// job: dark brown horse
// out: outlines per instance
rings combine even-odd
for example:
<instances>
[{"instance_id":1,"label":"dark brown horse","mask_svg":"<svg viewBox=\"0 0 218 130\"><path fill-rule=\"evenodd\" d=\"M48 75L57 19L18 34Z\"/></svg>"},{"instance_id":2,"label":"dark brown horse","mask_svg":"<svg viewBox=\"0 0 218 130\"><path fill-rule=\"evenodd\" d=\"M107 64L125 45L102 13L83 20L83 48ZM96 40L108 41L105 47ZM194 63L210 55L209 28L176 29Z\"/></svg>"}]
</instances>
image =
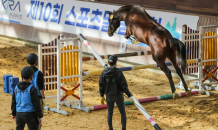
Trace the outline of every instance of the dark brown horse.
<instances>
[{"instance_id":1,"label":"dark brown horse","mask_svg":"<svg viewBox=\"0 0 218 130\"><path fill-rule=\"evenodd\" d=\"M181 72L185 72L186 66L186 49L183 43L179 40L175 38L173 38L169 31L162 26L158 23L145 11L143 7L137 5L131 6L133 5L127 5L129 6L124 6L120 8L112 13L108 12L110 16L109 21L109 25L108 34L109 36L113 36L113 34L117 29L120 25L120 21L125 21L126 27L126 31L125 38L128 38L127 39L132 35L134 35L135 39L140 42L145 43L151 48L152 56L154 61L159 65L161 69L165 74L168 77L173 95L174 100L175 99L179 96L175 93L175 87L172 79L171 72L165 63L166 57L170 60L176 71L183 83L187 96L191 96L191 92L188 89L188 87L184 80L183 76ZM181 65L181 69L180 71L179 65Z\"/></svg>"}]
</instances>

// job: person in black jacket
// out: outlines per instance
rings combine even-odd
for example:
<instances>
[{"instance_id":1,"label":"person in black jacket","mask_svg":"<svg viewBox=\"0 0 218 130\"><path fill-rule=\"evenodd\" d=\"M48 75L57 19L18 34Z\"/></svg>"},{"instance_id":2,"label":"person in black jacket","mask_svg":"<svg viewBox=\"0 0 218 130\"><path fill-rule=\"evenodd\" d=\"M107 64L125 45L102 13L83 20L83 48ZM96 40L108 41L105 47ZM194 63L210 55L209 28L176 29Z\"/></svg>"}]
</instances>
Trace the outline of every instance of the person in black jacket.
<instances>
[{"instance_id":1,"label":"person in black jacket","mask_svg":"<svg viewBox=\"0 0 218 130\"><path fill-rule=\"evenodd\" d=\"M99 85L99 90L101 98L101 104L104 105L105 97L104 99L104 95L105 93L106 97L108 113L107 119L109 127L109 130L113 130L112 123L112 118L114 105L115 101L121 114L121 116L122 130L126 130L126 117L124 99L122 93L125 93L129 98L131 102L133 100L131 96L132 96L128 88L128 85L124 76L122 72L117 68L116 67L117 61L117 57L114 55L113 55L109 57L108 62L110 66L108 68L104 69L101 75L100 74Z\"/></svg>"},{"instance_id":2,"label":"person in black jacket","mask_svg":"<svg viewBox=\"0 0 218 130\"><path fill-rule=\"evenodd\" d=\"M13 119L17 120L16 121L16 130L24 130L25 124L27 123L28 128L31 130L38 130L38 125L42 123L43 119L43 116L39 99L37 90L32 84L31 86L31 81L33 77L34 73L34 71L31 67L27 66L22 69L21 74L23 81L18 83L18 84L15 88L12 97L12 103L11 107Z\"/></svg>"}]
</instances>

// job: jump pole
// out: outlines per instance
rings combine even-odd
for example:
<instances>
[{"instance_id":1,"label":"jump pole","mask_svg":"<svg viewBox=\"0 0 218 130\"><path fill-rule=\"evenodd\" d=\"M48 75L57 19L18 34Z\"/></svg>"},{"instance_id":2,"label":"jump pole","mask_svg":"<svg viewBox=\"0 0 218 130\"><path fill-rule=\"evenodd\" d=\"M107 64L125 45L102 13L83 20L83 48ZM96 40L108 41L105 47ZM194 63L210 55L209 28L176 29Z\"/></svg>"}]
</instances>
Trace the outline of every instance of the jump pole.
<instances>
[{"instance_id":1,"label":"jump pole","mask_svg":"<svg viewBox=\"0 0 218 130\"><path fill-rule=\"evenodd\" d=\"M161 129L153 119L141 105L138 101L133 95L132 97L134 100L136 106L142 113L152 125L156 130L161 130ZM79 37L88 48L98 60L102 65L104 68L107 68L107 65L104 61L92 47L84 37L82 34L77 35L79 36Z\"/></svg>"},{"instance_id":2,"label":"jump pole","mask_svg":"<svg viewBox=\"0 0 218 130\"><path fill-rule=\"evenodd\" d=\"M124 57L139 56L146 55L150 55L151 53L151 51L143 51L139 52L135 52L129 53L116 54L112 54L115 55L119 58ZM97 60L98 59L93 56L88 56L90 57L83 57L82 60L83 61ZM103 59L107 59L112 55L101 55L100 57Z\"/></svg>"},{"instance_id":3,"label":"jump pole","mask_svg":"<svg viewBox=\"0 0 218 130\"><path fill-rule=\"evenodd\" d=\"M132 66L127 67L117 68L122 71L127 71L136 70L150 68L156 68L160 66L157 64L149 64L147 65ZM89 71L83 72L83 76L94 75L100 75L103 70L98 70L96 71ZM198 63L202 60L198 59L190 59L192 60L187 60L187 64L194 63ZM171 62L166 62L165 64L168 66L172 66Z\"/></svg>"},{"instance_id":4,"label":"jump pole","mask_svg":"<svg viewBox=\"0 0 218 130\"><path fill-rule=\"evenodd\" d=\"M106 67L107 69L107 65L98 54L90 44L84 37L82 34L79 34L78 36L86 46L93 54L105 69Z\"/></svg>"},{"instance_id":5,"label":"jump pole","mask_svg":"<svg viewBox=\"0 0 218 130\"><path fill-rule=\"evenodd\" d=\"M156 101L161 100L173 99L173 95L171 94L167 95L163 95L159 96L151 97L146 98L138 99L139 103L143 103ZM107 104L103 105L99 105L87 107L90 111L94 111L103 109L107 109ZM200 90L196 90L198 91L192 91L191 94L194 95L204 93ZM184 93L178 93L178 97L184 97L186 96L186 92L182 92ZM132 105L135 103L128 101L126 101L124 102L126 106L128 105ZM117 106L116 103L115 106Z\"/></svg>"}]
</instances>

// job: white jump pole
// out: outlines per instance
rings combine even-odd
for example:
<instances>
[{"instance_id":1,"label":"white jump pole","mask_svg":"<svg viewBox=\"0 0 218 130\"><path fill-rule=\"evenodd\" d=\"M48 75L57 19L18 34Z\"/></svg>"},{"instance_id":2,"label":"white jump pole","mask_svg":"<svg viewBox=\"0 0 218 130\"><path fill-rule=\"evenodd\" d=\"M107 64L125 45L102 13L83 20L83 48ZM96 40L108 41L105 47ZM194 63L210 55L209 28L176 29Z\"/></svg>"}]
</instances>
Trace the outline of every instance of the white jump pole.
<instances>
[{"instance_id":1,"label":"white jump pole","mask_svg":"<svg viewBox=\"0 0 218 130\"><path fill-rule=\"evenodd\" d=\"M82 34L77 35L79 36L79 37L88 48L93 54L96 58L101 64L104 68L107 68L107 65L104 61L98 54L90 44L84 37Z\"/></svg>"},{"instance_id":2,"label":"white jump pole","mask_svg":"<svg viewBox=\"0 0 218 130\"><path fill-rule=\"evenodd\" d=\"M58 39L57 44L57 113L59 113L60 107L60 95L61 97L60 88L60 42Z\"/></svg>"},{"instance_id":3,"label":"white jump pole","mask_svg":"<svg viewBox=\"0 0 218 130\"><path fill-rule=\"evenodd\" d=\"M134 96L132 96L132 97L134 101L135 106L138 108L147 119L156 130L161 130L161 129L153 119L148 113L142 106Z\"/></svg>"}]
</instances>

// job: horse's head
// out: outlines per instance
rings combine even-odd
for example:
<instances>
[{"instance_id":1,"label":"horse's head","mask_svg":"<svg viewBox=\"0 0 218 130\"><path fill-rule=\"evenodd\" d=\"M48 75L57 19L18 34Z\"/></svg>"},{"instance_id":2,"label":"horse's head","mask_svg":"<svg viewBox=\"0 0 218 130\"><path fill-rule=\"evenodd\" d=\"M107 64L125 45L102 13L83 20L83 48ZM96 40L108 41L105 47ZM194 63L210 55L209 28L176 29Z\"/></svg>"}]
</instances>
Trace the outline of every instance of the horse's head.
<instances>
[{"instance_id":1,"label":"horse's head","mask_svg":"<svg viewBox=\"0 0 218 130\"><path fill-rule=\"evenodd\" d=\"M110 37L113 36L114 33L120 25L120 22L118 14L116 14L115 10L113 13L109 12L108 13L110 16L109 20L108 18L109 23L108 34Z\"/></svg>"}]
</instances>

